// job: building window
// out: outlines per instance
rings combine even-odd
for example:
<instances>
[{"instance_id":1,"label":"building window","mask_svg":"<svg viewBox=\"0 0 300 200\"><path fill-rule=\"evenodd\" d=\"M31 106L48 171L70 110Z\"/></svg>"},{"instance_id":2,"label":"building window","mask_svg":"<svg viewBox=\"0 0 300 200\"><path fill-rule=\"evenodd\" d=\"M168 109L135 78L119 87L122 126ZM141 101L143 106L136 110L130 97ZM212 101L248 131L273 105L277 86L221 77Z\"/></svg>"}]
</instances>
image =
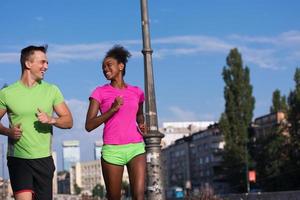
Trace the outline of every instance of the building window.
<instances>
[{"instance_id":1,"label":"building window","mask_svg":"<svg viewBox=\"0 0 300 200\"><path fill-rule=\"evenodd\" d=\"M203 159L201 157L199 160L199 164L202 165L203 163Z\"/></svg>"}]
</instances>

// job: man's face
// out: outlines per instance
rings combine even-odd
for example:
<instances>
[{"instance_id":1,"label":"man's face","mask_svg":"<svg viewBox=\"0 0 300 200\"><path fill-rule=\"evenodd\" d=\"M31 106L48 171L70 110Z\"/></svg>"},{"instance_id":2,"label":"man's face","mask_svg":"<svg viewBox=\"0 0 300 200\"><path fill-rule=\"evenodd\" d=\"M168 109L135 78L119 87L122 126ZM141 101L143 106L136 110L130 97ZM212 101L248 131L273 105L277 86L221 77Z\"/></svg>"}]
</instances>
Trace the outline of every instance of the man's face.
<instances>
[{"instance_id":1,"label":"man's face","mask_svg":"<svg viewBox=\"0 0 300 200\"><path fill-rule=\"evenodd\" d=\"M44 75L48 68L48 61L47 57L45 53L41 51L35 51L34 53L29 60L27 64L28 67L30 71L33 78L34 79L37 81L42 80L44 77Z\"/></svg>"}]
</instances>

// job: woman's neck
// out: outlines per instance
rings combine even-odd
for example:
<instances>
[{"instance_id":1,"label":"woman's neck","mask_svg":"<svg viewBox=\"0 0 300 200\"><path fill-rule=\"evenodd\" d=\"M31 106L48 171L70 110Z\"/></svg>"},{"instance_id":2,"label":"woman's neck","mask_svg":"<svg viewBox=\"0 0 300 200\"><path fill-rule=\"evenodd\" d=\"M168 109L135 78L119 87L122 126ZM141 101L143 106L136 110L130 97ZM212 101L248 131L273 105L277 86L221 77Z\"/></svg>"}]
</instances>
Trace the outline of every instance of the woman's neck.
<instances>
[{"instance_id":1,"label":"woman's neck","mask_svg":"<svg viewBox=\"0 0 300 200\"><path fill-rule=\"evenodd\" d=\"M126 84L124 80L120 80L122 81L111 81L111 83L110 83L114 88L118 88L121 89L126 88Z\"/></svg>"}]
</instances>

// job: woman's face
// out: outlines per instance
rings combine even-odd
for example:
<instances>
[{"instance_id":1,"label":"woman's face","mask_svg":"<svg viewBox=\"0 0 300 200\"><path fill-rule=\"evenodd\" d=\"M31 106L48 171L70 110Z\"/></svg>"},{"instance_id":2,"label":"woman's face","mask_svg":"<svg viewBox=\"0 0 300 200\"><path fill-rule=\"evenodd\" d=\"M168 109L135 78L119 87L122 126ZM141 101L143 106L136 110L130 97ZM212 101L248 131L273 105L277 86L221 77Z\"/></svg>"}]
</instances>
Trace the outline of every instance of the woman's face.
<instances>
[{"instance_id":1,"label":"woman's face","mask_svg":"<svg viewBox=\"0 0 300 200\"><path fill-rule=\"evenodd\" d=\"M116 77L120 75L122 76L122 70L124 69L124 65L121 63L117 63L119 62L115 59L110 57L107 57L103 62L102 68L104 76L105 76L107 80L112 80L116 78Z\"/></svg>"}]
</instances>

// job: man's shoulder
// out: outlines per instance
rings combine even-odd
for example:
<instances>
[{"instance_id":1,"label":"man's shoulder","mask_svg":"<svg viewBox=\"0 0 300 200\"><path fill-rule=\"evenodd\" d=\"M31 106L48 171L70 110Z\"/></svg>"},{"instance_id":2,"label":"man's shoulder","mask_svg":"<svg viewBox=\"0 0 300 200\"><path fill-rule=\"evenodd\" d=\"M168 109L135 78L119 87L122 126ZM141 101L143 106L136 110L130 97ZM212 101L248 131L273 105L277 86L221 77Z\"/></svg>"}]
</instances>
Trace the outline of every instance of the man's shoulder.
<instances>
[{"instance_id":1,"label":"man's shoulder","mask_svg":"<svg viewBox=\"0 0 300 200\"><path fill-rule=\"evenodd\" d=\"M52 87L54 84L47 82L43 80L39 83L42 85L48 87Z\"/></svg>"},{"instance_id":2,"label":"man's shoulder","mask_svg":"<svg viewBox=\"0 0 300 200\"><path fill-rule=\"evenodd\" d=\"M0 90L0 92L5 93L6 93L20 87L20 85L19 81L17 81L13 83L5 86Z\"/></svg>"},{"instance_id":3,"label":"man's shoulder","mask_svg":"<svg viewBox=\"0 0 300 200\"><path fill-rule=\"evenodd\" d=\"M54 89L59 89L58 86L52 83L47 82L45 81L41 81L41 85L44 87Z\"/></svg>"}]
</instances>

